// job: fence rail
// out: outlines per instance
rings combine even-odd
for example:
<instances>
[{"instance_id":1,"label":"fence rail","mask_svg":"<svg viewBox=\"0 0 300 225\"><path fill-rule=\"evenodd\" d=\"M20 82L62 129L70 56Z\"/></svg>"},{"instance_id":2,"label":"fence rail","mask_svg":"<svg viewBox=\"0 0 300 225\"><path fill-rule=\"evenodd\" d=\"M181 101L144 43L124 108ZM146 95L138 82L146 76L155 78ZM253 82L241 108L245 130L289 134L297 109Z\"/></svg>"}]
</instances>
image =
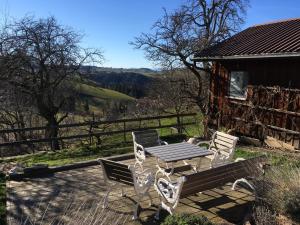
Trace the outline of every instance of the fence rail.
<instances>
[{"instance_id":1,"label":"fence rail","mask_svg":"<svg viewBox=\"0 0 300 225\"><path fill-rule=\"evenodd\" d=\"M185 114L179 114L148 117L134 118L114 120L98 121L91 121L79 123L64 124L57 126L59 129L68 128L72 128L87 127L87 133L83 134L79 134L64 136L53 138L41 137L43 138L35 138L16 140L5 142L0 143L0 147L14 146L19 145L25 144L42 143L50 142L59 140L60 141L64 140L79 139L98 137L117 134L124 134L124 139L126 142L126 134L133 131L149 129L156 129L174 127L181 128L187 126L196 124L196 119L192 122L183 122L184 118L190 117L194 117L198 114L194 113L187 113ZM17 133L37 131L45 131L48 127L45 126L41 127L35 127L12 129L6 129L0 130L0 135L8 135L13 133ZM129 128L128 124L135 122L139 122L140 123L144 121L149 121L152 120L158 120L158 125L154 125L141 127L135 127ZM97 131L98 127L96 126L105 125L111 125L113 124L121 124L121 129L117 129L106 131ZM177 122L172 124L162 125L161 122L162 119L170 119L172 118L177 118Z\"/></svg>"},{"instance_id":2,"label":"fence rail","mask_svg":"<svg viewBox=\"0 0 300 225\"><path fill-rule=\"evenodd\" d=\"M111 120L95 121L91 121L79 123L63 124L56 126L59 128L69 128L73 127L90 126L94 126L108 124L120 123L145 121L150 120L155 120L172 118L181 117L179 118L185 117L196 116L196 113L187 113L185 114L181 114L175 115L177 114L149 117L131 118L127 119ZM10 129L4 129L0 130L0 134L3 133L9 133L20 132L29 131L44 130L48 128L45 126L41 126L39 127L22 128Z\"/></svg>"}]
</instances>

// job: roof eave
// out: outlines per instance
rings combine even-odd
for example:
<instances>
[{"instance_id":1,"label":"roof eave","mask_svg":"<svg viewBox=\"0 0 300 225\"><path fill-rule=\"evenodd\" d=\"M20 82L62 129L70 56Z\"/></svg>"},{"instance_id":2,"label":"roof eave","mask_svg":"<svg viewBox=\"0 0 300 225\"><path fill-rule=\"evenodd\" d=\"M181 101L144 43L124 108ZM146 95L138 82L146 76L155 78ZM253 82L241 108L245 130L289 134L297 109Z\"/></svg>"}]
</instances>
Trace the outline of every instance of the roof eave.
<instances>
[{"instance_id":1,"label":"roof eave","mask_svg":"<svg viewBox=\"0 0 300 225\"><path fill-rule=\"evenodd\" d=\"M261 54L245 55L241 55L225 56L199 57L195 57L191 60L196 62L199 61L213 61L228 60L247 59L255 59L274 58L283 58L296 57L300 57L300 52L297 52L297 53L271 54Z\"/></svg>"}]
</instances>

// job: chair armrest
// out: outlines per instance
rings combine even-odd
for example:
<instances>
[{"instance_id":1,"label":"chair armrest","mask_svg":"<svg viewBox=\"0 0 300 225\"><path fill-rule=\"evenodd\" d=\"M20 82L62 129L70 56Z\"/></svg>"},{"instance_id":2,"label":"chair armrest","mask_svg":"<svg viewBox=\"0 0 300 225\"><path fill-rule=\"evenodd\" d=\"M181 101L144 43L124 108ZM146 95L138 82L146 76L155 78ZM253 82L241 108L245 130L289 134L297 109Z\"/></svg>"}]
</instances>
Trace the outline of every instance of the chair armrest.
<instances>
[{"instance_id":1,"label":"chair armrest","mask_svg":"<svg viewBox=\"0 0 300 225\"><path fill-rule=\"evenodd\" d=\"M141 170L139 170L137 169L137 165L135 164L134 166L135 174L139 176L139 175L152 174L152 170L149 168L145 169L142 167L138 164L138 166L140 166Z\"/></svg>"},{"instance_id":2,"label":"chair armrest","mask_svg":"<svg viewBox=\"0 0 300 225\"><path fill-rule=\"evenodd\" d=\"M135 142L136 147L139 148L144 151L144 147L141 145Z\"/></svg>"},{"instance_id":3,"label":"chair armrest","mask_svg":"<svg viewBox=\"0 0 300 225\"><path fill-rule=\"evenodd\" d=\"M129 166L129 169L132 171L136 178L137 183L139 186L140 187L150 186L153 185L154 180L154 176L152 170L148 168L146 169L142 169L144 168L140 167L141 171L138 170L137 165L133 165L135 166Z\"/></svg>"},{"instance_id":4,"label":"chair armrest","mask_svg":"<svg viewBox=\"0 0 300 225\"><path fill-rule=\"evenodd\" d=\"M137 174L137 180L139 184L139 185L144 186L152 186L154 182L154 176L151 170L145 170L142 172Z\"/></svg>"},{"instance_id":5,"label":"chair armrest","mask_svg":"<svg viewBox=\"0 0 300 225\"><path fill-rule=\"evenodd\" d=\"M161 141L160 139L160 143L164 145L168 145L169 144L165 141Z\"/></svg>"},{"instance_id":6,"label":"chair armrest","mask_svg":"<svg viewBox=\"0 0 300 225\"><path fill-rule=\"evenodd\" d=\"M202 144L208 144L209 146L210 142L211 141L201 141L199 142L195 145L199 145L198 146Z\"/></svg>"},{"instance_id":7,"label":"chair armrest","mask_svg":"<svg viewBox=\"0 0 300 225\"><path fill-rule=\"evenodd\" d=\"M236 158L234 162L244 161L246 159L242 158L237 158L237 160Z\"/></svg>"},{"instance_id":8,"label":"chair armrest","mask_svg":"<svg viewBox=\"0 0 300 225\"><path fill-rule=\"evenodd\" d=\"M173 208L174 206L175 208L179 200L179 197L183 183L185 178L183 177L178 178L177 181L173 182L162 177L156 181L154 186L159 195L161 195L169 203L174 204Z\"/></svg>"}]
</instances>

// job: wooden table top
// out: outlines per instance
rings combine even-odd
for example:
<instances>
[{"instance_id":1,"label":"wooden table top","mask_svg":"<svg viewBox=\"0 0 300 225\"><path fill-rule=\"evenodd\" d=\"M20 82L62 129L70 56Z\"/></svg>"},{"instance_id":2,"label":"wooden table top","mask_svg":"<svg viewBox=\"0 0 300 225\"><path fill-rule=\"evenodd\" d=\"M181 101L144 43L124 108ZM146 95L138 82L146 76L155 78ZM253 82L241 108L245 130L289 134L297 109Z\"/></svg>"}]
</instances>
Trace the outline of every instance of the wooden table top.
<instances>
[{"instance_id":1,"label":"wooden table top","mask_svg":"<svg viewBox=\"0 0 300 225\"><path fill-rule=\"evenodd\" d=\"M181 142L183 143L178 143L166 145L157 146L145 148L146 153L147 152L153 156L157 157L162 160L166 162L172 162L189 159L200 157L202 157L213 154L213 152L202 147L185 142Z\"/></svg>"}]
</instances>

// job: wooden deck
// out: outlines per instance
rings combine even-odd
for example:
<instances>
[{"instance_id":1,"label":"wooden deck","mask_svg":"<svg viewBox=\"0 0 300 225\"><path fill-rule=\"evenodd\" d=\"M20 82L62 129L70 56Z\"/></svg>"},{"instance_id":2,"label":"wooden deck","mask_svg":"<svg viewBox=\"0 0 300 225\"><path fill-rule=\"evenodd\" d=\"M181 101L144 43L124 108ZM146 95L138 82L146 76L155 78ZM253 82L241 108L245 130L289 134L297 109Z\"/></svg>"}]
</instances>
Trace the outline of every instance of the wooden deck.
<instances>
[{"instance_id":1,"label":"wooden deck","mask_svg":"<svg viewBox=\"0 0 300 225\"><path fill-rule=\"evenodd\" d=\"M86 215L102 203L106 188L103 182L102 171L99 165L57 173L51 176L42 178L28 179L20 182L12 181L8 181L7 207L9 224L20 224L16 221L25 221L27 217L32 221L40 222L43 221L52 222L59 225L58 215L62 215L68 208L75 208L80 206L80 211ZM246 190L241 188L232 192L230 184L225 186L200 193L181 200L175 212L182 213L187 213L200 214L204 215L213 221L222 223L235 224L241 220L241 216L251 207L251 202L253 198L252 194ZM146 199L143 203L139 221L131 221L131 217L135 198L132 187L126 187L127 197L120 197L120 192L113 192L110 198L106 224L111 224L107 221L119 218L122 224L160 224L153 219L158 203L158 196L154 188L150 191L154 201L154 206L149 207ZM145 166L154 170L156 163L154 158L147 158ZM134 164L134 159L121 161L128 164ZM168 214L162 211L161 217L162 219ZM68 216L64 215L63 220L68 222ZM176 174L175 178L183 174ZM188 171L184 173L189 173L192 171Z\"/></svg>"}]
</instances>

